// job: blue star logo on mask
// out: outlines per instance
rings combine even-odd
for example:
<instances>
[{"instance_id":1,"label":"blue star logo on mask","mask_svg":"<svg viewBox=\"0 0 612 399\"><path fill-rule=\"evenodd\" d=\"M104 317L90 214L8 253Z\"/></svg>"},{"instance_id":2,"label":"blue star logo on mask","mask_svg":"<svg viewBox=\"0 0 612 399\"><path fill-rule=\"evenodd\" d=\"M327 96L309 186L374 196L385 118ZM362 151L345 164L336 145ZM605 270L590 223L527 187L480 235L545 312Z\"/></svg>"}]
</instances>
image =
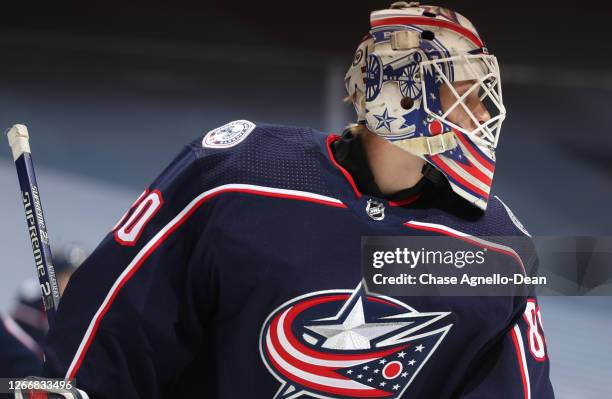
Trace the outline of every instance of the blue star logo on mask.
<instances>
[{"instance_id":1,"label":"blue star logo on mask","mask_svg":"<svg viewBox=\"0 0 612 399\"><path fill-rule=\"evenodd\" d=\"M390 133L390 124L398 118L396 118L388 115L388 111L385 107L383 114L379 115L374 115L378 122L376 129L380 129L381 127L387 129Z\"/></svg>"},{"instance_id":2,"label":"blue star logo on mask","mask_svg":"<svg viewBox=\"0 0 612 399\"><path fill-rule=\"evenodd\" d=\"M412 117L412 113L409 112L409 113L402 115L402 117L404 120L404 121L400 127L400 129L408 128L409 127L414 125L414 121ZM425 121L422 122L425 124Z\"/></svg>"}]
</instances>

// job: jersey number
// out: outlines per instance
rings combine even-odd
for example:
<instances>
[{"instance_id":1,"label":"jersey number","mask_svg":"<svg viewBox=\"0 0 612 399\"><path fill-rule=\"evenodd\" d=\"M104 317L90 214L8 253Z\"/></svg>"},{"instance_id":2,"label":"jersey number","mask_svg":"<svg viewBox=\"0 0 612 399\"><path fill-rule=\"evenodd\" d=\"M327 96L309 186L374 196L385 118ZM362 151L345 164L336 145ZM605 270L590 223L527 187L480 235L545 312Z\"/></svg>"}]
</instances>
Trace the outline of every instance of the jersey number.
<instances>
[{"instance_id":1,"label":"jersey number","mask_svg":"<svg viewBox=\"0 0 612 399\"><path fill-rule=\"evenodd\" d=\"M527 303L524 315L524 318L528 326L527 334L530 352L536 361L544 361L546 357L545 342L542 332L542 326L540 309L534 299L529 299Z\"/></svg>"},{"instance_id":2,"label":"jersey number","mask_svg":"<svg viewBox=\"0 0 612 399\"><path fill-rule=\"evenodd\" d=\"M115 239L120 245L129 246L134 246L142 233L146 225L162 206L163 200L161 193L157 190L150 192L146 189L138 198L113 229Z\"/></svg>"}]
</instances>

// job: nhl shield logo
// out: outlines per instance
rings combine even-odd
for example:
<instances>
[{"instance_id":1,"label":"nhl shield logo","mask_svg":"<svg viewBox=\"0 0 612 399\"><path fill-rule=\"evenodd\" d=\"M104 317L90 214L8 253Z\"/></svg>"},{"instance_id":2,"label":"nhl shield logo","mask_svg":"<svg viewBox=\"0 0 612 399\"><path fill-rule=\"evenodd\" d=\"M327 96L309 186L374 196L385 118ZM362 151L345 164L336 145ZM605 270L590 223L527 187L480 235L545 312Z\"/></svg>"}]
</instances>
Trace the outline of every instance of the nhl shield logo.
<instances>
[{"instance_id":1,"label":"nhl shield logo","mask_svg":"<svg viewBox=\"0 0 612 399\"><path fill-rule=\"evenodd\" d=\"M384 213L385 209L383 203L372 199L368 199L366 206L366 212L371 219L379 221L384 219L385 215Z\"/></svg>"},{"instance_id":2,"label":"nhl shield logo","mask_svg":"<svg viewBox=\"0 0 612 399\"><path fill-rule=\"evenodd\" d=\"M329 399L374 397L395 399L401 397L445 337L453 325L442 321L450 312L434 312L422 313L393 298L366 293L361 284L354 290L334 290L315 292L298 297L282 305L269 315L262 328L260 339L260 353L268 369L282 385L273 399L289 399L307 397Z\"/></svg>"},{"instance_id":3,"label":"nhl shield logo","mask_svg":"<svg viewBox=\"0 0 612 399\"><path fill-rule=\"evenodd\" d=\"M237 120L220 127L212 130L206 134L202 141L202 146L209 148L227 148L232 147L243 141L253 130L257 126L253 123L246 120Z\"/></svg>"}]
</instances>

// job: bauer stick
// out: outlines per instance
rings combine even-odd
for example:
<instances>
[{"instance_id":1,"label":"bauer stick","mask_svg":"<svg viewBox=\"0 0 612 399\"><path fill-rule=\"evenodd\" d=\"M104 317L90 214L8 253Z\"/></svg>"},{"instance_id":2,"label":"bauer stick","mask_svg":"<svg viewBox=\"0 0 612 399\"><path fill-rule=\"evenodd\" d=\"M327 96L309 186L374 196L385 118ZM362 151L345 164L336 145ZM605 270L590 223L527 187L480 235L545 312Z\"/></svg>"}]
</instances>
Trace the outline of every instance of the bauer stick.
<instances>
[{"instance_id":1,"label":"bauer stick","mask_svg":"<svg viewBox=\"0 0 612 399\"><path fill-rule=\"evenodd\" d=\"M46 224L44 217L29 144L29 136L26 126L17 123L7 131L8 141L11 148L17 172L28 231L33 253L44 305L49 325L51 325L60 300L59 288L57 282L53 265Z\"/></svg>"}]
</instances>

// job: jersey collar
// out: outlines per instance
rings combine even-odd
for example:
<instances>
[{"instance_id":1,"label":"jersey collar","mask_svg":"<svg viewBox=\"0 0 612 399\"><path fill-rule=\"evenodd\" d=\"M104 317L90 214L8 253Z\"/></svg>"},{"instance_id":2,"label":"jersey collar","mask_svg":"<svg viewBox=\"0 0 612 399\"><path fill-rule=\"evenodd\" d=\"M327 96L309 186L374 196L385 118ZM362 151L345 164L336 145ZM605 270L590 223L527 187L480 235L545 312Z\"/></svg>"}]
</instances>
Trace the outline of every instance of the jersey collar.
<instances>
[{"instance_id":1,"label":"jersey collar","mask_svg":"<svg viewBox=\"0 0 612 399\"><path fill-rule=\"evenodd\" d=\"M339 169L352 188L358 199L364 194L375 197L387 199L389 206L407 206L416 202L420 198L426 179L422 179L413 187L399 191L389 196L384 196L375 181L374 177L364 152L360 137L352 134L350 129L346 129L341 136L331 134L327 138L327 149L330 160L335 167Z\"/></svg>"}]
</instances>

